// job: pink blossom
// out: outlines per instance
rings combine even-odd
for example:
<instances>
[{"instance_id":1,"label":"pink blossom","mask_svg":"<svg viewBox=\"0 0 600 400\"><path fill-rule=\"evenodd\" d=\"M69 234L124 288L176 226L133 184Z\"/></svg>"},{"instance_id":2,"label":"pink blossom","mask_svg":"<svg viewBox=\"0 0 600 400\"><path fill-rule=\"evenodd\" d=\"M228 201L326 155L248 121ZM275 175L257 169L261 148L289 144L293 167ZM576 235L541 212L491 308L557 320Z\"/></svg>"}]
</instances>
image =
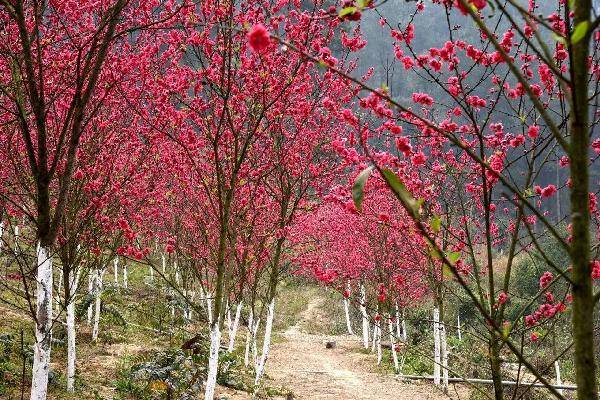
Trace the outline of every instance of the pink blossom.
<instances>
[{"instance_id":1,"label":"pink blossom","mask_svg":"<svg viewBox=\"0 0 600 400\"><path fill-rule=\"evenodd\" d=\"M262 24L258 24L253 26L247 36L248 38L249 44L253 51L260 53L264 51L268 46L270 42L270 36L268 31L266 27Z\"/></svg>"}]
</instances>

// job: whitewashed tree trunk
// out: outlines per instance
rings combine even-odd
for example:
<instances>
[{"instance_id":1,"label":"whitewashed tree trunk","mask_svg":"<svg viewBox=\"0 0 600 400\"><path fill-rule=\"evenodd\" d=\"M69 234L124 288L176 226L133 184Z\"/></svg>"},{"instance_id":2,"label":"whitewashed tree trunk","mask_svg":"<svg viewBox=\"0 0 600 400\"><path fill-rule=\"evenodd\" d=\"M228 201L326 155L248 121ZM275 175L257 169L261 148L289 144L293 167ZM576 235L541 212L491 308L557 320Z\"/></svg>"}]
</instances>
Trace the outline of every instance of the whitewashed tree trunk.
<instances>
[{"instance_id":1,"label":"whitewashed tree trunk","mask_svg":"<svg viewBox=\"0 0 600 400\"><path fill-rule=\"evenodd\" d=\"M188 309L188 319L190 322L193 318L193 309L189 304L187 305ZM190 300L193 304L193 300L194 302L196 292L194 291L190 291L192 292L188 292L190 296Z\"/></svg>"},{"instance_id":2,"label":"whitewashed tree trunk","mask_svg":"<svg viewBox=\"0 0 600 400\"><path fill-rule=\"evenodd\" d=\"M377 364L381 366L382 358L382 349L381 345L382 331L382 327L381 320L380 320L376 322L377 326L377 341L376 339L377 345Z\"/></svg>"},{"instance_id":3,"label":"whitewashed tree trunk","mask_svg":"<svg viewBox=\"0 0 600 400\"><path fill-rule=\"evenodd\" d=\"M457 332L458 340L461 341L462 341L461 327L460 314L458 314L457 317Z\"/></svg>"},{"instance_id":4,"label":"whitewashed tree trunk","mask_svg":"<svg viewBox=\"0 0 600 400\"><path fill-rule=\"evenodd\" d=\"M76 352L76 340L75 317L75 295L79 282L80 273L79 272L75 278L73 275L73 271L70 271L69 281L70 293L70 298L64 298L67 303L66 310L67 347L67 392L74 392Z\"/></svg>"},{"instance_id":5,"label":"whitewashed tree trunk","mask_svg":"<svg viewBox=\"0 0 600 400\"><path fill-rule=\"evenodd\" d=\"M36 294L36 323L35 332L36 342L34 346L34 356L32 372L32 383L30 395L30 400L45 400L47 396L48 376L50 367L51 343L52 309L52 292L53 288L52 261L50 255L50 249L39 244L37 245L37 264L36 279L37 283Z\"/></svg>"},{"instance_id":6,"label":"whitewashed tree trunk","mask_svg":"<svg viewBox=\"0 0 600 400\"><path fill-rule=\"evenodd\" d=\"M103 277L105 270L103 269L101 270L97 270L96 282L95 287L95 308L94 323L92 333L92 340L96 341L98 337L101 306L101 297L103 286Z\"/></svg>"},{"instance_id":7,"label":"whitewashed tree trunk","mask_svg":"<svg viewBox=\"0 0 600 400\"><path fill-rule=\"evenodd\" d=\"M95 276L98 274L95 272L93 273L89 273L88 278L88 296L92 296L94 292L95 282ZM91 301L88 306L87 315L87 325L91 325L93 314L93 305Z\"/></svg>"},{"instance_id":8,"label":"whitewashed tree trunk","mask_svg":"<svg viewBox=\"0 0 600 400\"><path fill-rule=\"evenodd\" d=\"M236 311L233 322L229 330L229 339L228 352L232 352L234 350L235 340L237 332L239 326L239 322L241 314L243 304L242 300L237 304Z\"/></svg>"},{"instance_id":9,"label":"whitewashed tree trunk","mask_svg":"<svg viewBox=\"0 0 600 400\"><path fill-rule=\"evenodd\" d=\"M215 323L211 324L210 331L210 342L209 359L205 392L205 400L213 400L216 384L218 368L218 360L220 345L221 333L218 320Z\"/></svg>"},{"instance_id":10,"label":"whitewashed tree trunk","mask_svg":"<svg viewBox=\"0 0 600 400\"><path fill-rule=\"evenodd\" d=\"M20 226L16 225L14 227L14 251L15 255L19 254L19 227Z\"/></svg>"},{"instance_id":11,"label":"whitewashed tree trunk","mask_svg":"<svg viewBox=\"0 0 600 400\"><path fill-rule=\"evenodd\" d=\"M378 331L378 324L376 320L373 325L372 341L371 346L371 352L374 352L376 348L377 339Z\"/></svg>"},{"instance_id":12,"label":"whitewashed tree trunk","mask_svg":"<svg viewBox=\"0 0 600 400\"><path fill-rule=\"evenodd\" d=\"M177 261L174 262L175 276L175 282L178 287L179 287L180 283L180 278L179 269L177 263Z\"/></svg>"},{"instance_id":13,"label":"whitewashed tree trunk","mask_svg":"<svg viewBox=\"0 0 600 400\"><path fill-rule=\"evenodd\" d=\"M345 315L347 327L348 334L350 335L354 335L354 334L351 323L350 317L350 313L349 309L350 307L350 303L349 298L345 297L344 295L343 299ZM347 289L349 295L351 289L350 282L347 282Z\"/></svg>"},{"instance_id":14,"label":"whitewashed tree trunk","mask_svg":"<svg viewBox=\"0 0 600 400\"><path fill-rule=\"evenodd\" d=\"M154 271L152 265L149 265L149 271L150 281L153 282L154 280Z\"/></svg>"},{"instance_id":15,"label":"whitewashed tree trunk","mask_svg":"<svg viewBox=\"0 0 600 400\"><path fill-rule=\"evenodd\" d=\"M249 367L250 357L250 349L252 340L253 332L253 313L252 309L250 309L248 319L247 331L246 338L246 342L244 359L244 363L245 367Z\"/></svg>"},{"instance_id":16,"label":"whitewashed tree trunk","mask_svg":"<svg viewBox=\"0 0 600 400\"><path fill-rule=\"evenodd\" d=\"M562 385L561 375L560 370L560 366L558 361L557 359L554 363L556 378L556 384L557 386ZM557 389L558 393L562 395L563 393L563 389Z\"/></svg>"},{"instance_id":17,"label":"whitewashed tree trunk","mask_svg":"<svg viewBox=\"0 0 600 400\"><path fill-rule=\"evenodd\" d=\"M56 295L54 296L55 300L55 313L58 314L60 313L61 302L60 299L60 295L62 288L63 277L63 273L62 268L59 272L59 279L57 291Z\"/></svg>"},{"instance_id":18,"label":"whitewashed tree trunk","mask_svg":"<svg viewBox=\"0 0 600 400\"><path fill-rule=\"evenodd\" d=\"M264 373L267 360L270 349L270 345L272 330L274 315L274 311L275 299L273 298L268 306L266 323L265 326L265 332L264 336L262 354L258 368L255 375L255 387L258 386L261 380Z\"/></svg>"},{"instance_id":19,"label":"whitewashed tree trunk","mask_svg":"<svg viewBox=\"0 0 600 400\"><path fill-rule=\"evenodd\" d=\"M444 322L442 321L439 328L440 334L441 351L442 369L442 384L444 392L447 393L449 386L448 358L447 339L446 330Z\"/></svg>"},{"instance_id":20,"label":"whitewashed tree trunk","mask_svg":"<svg viewBox=\"0 0 600 400\"><path fill-rule=\"evenodd\" d=\"M399 307L397 303L395 303L395 322L396 334L396 338L399 340L401 336L402 332L401 327L401 320L400 316Z\"/></svg>"},{"instance_id":21,"label":"whitewashed tree trunk","mask_svg":"<svg viewBox=\"0 0 600 400\"><path fill-rule=\"evenodd\" d=\"M402 323L402 337L404 342L408 341L407 340L407 327L406 322L403 316Z\"/></svg>"},{"instance_id":22,"label":"whitewashed tree trunk","mask_svg":"<svg viewBox=\"0 0 600 400\"><path fill-rule=\"evenodd\" d=\"M434 384L439 386L441 378L440 375L441 358L440 345L440 341L439 318L439 309L436 307L433 312L433 323L434 345L434 373L433 371Z\"/></svg>"},{"instance_id":23,"label":"whitewashed tree trunk","mask_svg":"<svg viewBox=\"0 0 600 400\"><path fill-rule=\"evenodd\" d=\"M360 289L360 293L361 297L360 300L361 304L360 305L360 309L362 317L362 322L363 344L364 348L368 350L369 344L369 324L367 312L366 307L366 295L364 286L361 282Z\"/></svg>"},{"instance_id":24,"label":"whitewashed tree trunk","mask_svg":"<svg viewBox=\"0 0 600 400\"><path fill-rule=\"evenodd\" d=\"M392 357L392 359L395 371L397 374L399 371L399 365L397 353L396 342L397 344L396 339L394 336L394 322L393 324L391 314L388 318L389 337L390 341Z\"/></svg>"},{"instance_id":25,"label":"whitewashed tree trunk","mask_svg":"<svg viewBox=\"0 0 600 400\"><path fill-rule=\"evenodd\" d=\"M258 351L258 347L257 342L258 332L260 325L260 319L256 319L254 323L254 326L252 330L252 344L251 342L252 357L255 370L258 369L259 361L260 361Z\"/></svg>"},{"instance_id":26,"label":"whitewashed tree trunk","mask_svg":"<svg viewBox=\"0 0 600 400\"><path fill-rule=\"evenodd\" d=\"M166 273L166 258L164 254L161 254L162 266L162 271L163 277Z\"/></svg>"},{"instance_id":27,"label":"whitewashed tree trunk","mask_svg":"<svg viewBox=\"0 0 600 400\"><path fill-rule=\"evenodd\" d=\"M125 262L122 268L123 272L123 286L126 290L128 287L128 264L126 263Z\"/></svg>"},{"instance_id":28,"label":"whitewashed tree trunk","mask_svg":"<svg viewBox=\"0 0 600 400\"><path fill-rule=\"evenodd\" d=\"M119 285L119 280L118 265L119 261L118 256L113 260L114 278L114 283L117 288Z\"/></svg>"},{"instance_id":29,"label":"whitewashed tree trunk","mask_svg":"<svg viewBox=\"0 0 600 400\"><path fill-rule=\"evenodd\" d=\"M3 241L3 235L5 227L5 225L4 221L0 221L0 251L2 250L4 242Z\"/></svg>"}]
</instances>

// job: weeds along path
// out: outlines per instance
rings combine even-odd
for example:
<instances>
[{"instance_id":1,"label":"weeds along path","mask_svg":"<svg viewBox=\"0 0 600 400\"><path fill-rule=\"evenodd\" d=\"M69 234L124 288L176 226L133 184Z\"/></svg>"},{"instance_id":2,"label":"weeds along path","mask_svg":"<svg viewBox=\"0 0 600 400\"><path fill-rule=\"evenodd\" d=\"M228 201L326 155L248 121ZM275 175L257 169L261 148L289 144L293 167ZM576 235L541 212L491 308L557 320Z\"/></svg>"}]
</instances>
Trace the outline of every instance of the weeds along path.
<instances>
[{"instance_id":1,"label":"weeds along path","mask_svg":"<svg viewBox=\"0 0 600 400\"><path fill-rule=\"evenodd\" d=\"M325 317L322 307L323 298L314 298L309 302L298 323L283 332L285 340L274 345L267 368L268 375L276 382L293 391L294 399L312 399L379 400L392 399L415 400L459 398L454 392L449 398L430 384L424 383L406 383L398 381L393 375L376 372L375 356L360 352L359 338L346 335L330 336L304 333L302 326ZM336 341L335 349L327 349L323 343L328 340ZM467 398L464 388L459 388L460 398Z\"/></svg>"}]
</instances>

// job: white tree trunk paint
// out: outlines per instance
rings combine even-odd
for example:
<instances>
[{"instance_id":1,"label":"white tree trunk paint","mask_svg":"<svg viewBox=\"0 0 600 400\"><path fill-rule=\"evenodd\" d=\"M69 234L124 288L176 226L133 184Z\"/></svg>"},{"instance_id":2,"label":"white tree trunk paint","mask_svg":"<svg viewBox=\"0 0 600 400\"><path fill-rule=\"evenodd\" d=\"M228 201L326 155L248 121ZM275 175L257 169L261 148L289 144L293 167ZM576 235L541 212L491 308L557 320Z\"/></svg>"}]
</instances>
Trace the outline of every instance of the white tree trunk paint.
<instances>
[{"instance_id":1,"label":"white tree trunk paint","mask_svg":"<svg viewBox=\"0 0 600 400\"><path fill-rule=\"evenodd\" d=\"M376 320L373 325L372 341L371 346L371 352L374 352L376 348L377 337L378 333L378 325Z\"/></svg>"},{"instance_id":2,"label":"white tree trunk paint","mask_svg":"<svg viewBox=\"0 0 600 400\"><path fill-rule=\"evenodd\" d=\"M62 288L63 277L63 273L62 268L59 272L59 281L56 295L54 296L55 298L55 306L56 308L55 313L58 315L60 312L61 303L60 299L60 295Z\"/></svg>"},{"instance_id":3,"label":"white tree trunk paint","mask_svg":"<svg viewBox=\"0 0 600 400\"><path fill-rule=\"evenodd\" d=\"M258 330L260 326L260 319L256 319L254 323L254 326L252 330L252 344L251 342L252 357L255 370L258 369L259 359L258 349L257 342Z\"/></svg>"},{"instance_id":4,"label":"white tree trunk paint","mask_svg":"<svg viewBox=\"0 0 600 400\"><path fill-rule=\"evenodd\" d=\"M193 318L193 309L189 304L187 305L188 309L188 319L190 322ZM190 300L193 304L193 302L195 298L195 291L190 291L192 292L188 292L190 296Z\"/></svg>"},{"instance_id":5,"label":"white tree trunk paint","mask_svg":"<svg viewBox=\"0 0 600 400\"><path fill-rule=\"evenodd\" d=\"M76 340L75 317L75 294L78 286L80 274L78 273L76 277L73 276L73 271L70 271L69 280L70 294L70 298L64 298L67 303L66 310L67 342L67 392L74 392L74 387L76 352Z\"/></svg>"},{"instance_id":6,"label":"white tree trunk paint","mask_svg":"<svg viewBox=\"0 0 600 400\"><path fill-rule=\"evenodd\" d=\"M0 221L0 251L2 250L3 246L3 236L5 225L4 221Z\"/></svg>"},{"instance_id":7,"label":"white tree trunk paint","mask_svg":"<svg viewBox=\"0 0 600 400\"><path fill-rule=\"evenodd\" d=\"M221 334L218 321L210 326L210 342L209 359L206 384L205 389L205 400L213 400L215 391L218 368L218 360Z\"/></svg>"},{"instance_id":8,"label":"white tree trunk paint","mask_svg":"<svg viewBox=\"0 0 600 400\"><path fill-rule=\"evenodd\" d=\"M439 310L436 306L433 311L433 323L434 345L434 373L433 371L434 384L440 386L440 370L441 362L440 341L439 318Z\"/></svg>"},{"instance_id":9,"label":"white tree trunk paint","mask_svg":"<svg viewBox=\"0 0 600 400\"><path fill-rule=\"evenodd\" d=\"M403 316L402 323L402 337L404 342L408 341L407 340L407 327L406 322Z\"/></svg>"},{"instance_id":10,"label":"white tree trunk paint","mask_svg":"<svg viewBox=\"0 0 600 400\"><path fill-rule=\"evenodd\" d=\"M253 313L252 309L250 309L248 319L247 331L246 338L246 342L244 359L244 363L245 367L249 367L250 355L250 350L252 338L253 326Z\"/></svg>"},{"instance_id":11,"label":"white tree trunk paint","mask_svg":"<svg viewBox=\"0 0 600 400\"><path fill-rule=\"evenodd\" d=\"M94 292L95 282L95 276L98 274L95 272L93 273L89 273L88 278L88 296L92 296ZM93 313L93 305L91 301L90 301L87 312L87 325L91 325Z\"/></svg>"},{"instance_id":12,"label":"white tree trunk paint","mask_svg":"<svg viewBox=\"0 0 600 400\"><path fill-rule=\"evenodd\" d=\"M557 359L554 363L556 378L556 384L557 386L562 385L561 375L560 370L560 366L558 361ZM563 389L557 389L558 393L562 395L563 393Z\"/></svg>"},{"instance_id":13,"label":"white tree trunk paint","mask_svg":"<svg viewBox=\"0 0 600 400\"><path fill-rule=\"evenodd\" d=\"M126 263L125 262L122 268L123 272L123 286L126 290L128 287L128 264Z\"/></svg>"},{"instance_id":14,"label":"white tree trunk paint","mask_svg":"<svg viewBox=\"0 0 600 400\"><path fill-rule=\"evenodd\" d=\"M440 333L441 350L442 368L442 383L444 392L447 393L449 385L448 361L447 338L446 332L445 325L442 320L442 322L439 329Z\"/></svg>"},{"instance_id":15,"label":"white tree trunk paint","mask_svg":"<svg viewBox=\"0 0 600 400\"><path fill-rule=\"evenodd\" d=\"M400 316L399 307L397 303L395 303L395 322L396 334L396 338L399 340L401 336L402 333L401 328L401 320Z\"/></svg>"},{"instance_id":16,"label":"white tree trunk paint","mask_svg":"<svg viewBox=\"0 0 600 400\"><path fill-rule=\"evenodd\" d=\"M237 333L238 328L239 326L239 322L241 314L243 303L241 300L237 305L235 315L232 326L230 327L229 334L229 339L228 352L232 352L234 350L235 340Z\"/></svg>"},{"instance_id":17,"label":"white tree trunk paint","mask_svg":"<svg viewBox=\"0 0 600 400\"><path fill-rule=\"evenodd\" d=\"M163 277L166 273L166 258L164 254L161 254L162 266L162 271Z\"/></svg>"},{"instance_id":18,"label":"white tree trunk paint","mask_svg":"<svg viewBox=\"0 0 600 400\"><path fill-rule=\"evenodd\" d=\"M150 281L153 282L154 280L154 271L152 265L149 265L149 271Z\"/></svg>"},{"instance_id":19,"label":"white tree trunk paint","mask_svg":"<svg viewBox=\"0 0 600 400\"><path fill-rule=\"evenodd\" d=\"M267 318L265 326L265 333L263 343L262 355L260 361L255 377L255 387L258 386L261 380L264 373L267 360L270 348L270 342L271 338L274 315L274 311L275 299L273 298L270 303L267 312Z\"/></svg>"},{"instance_id":20,"label":"white tree trunk paint","mask_svg":"<svg viewBox=\"0 0 600 400\"><path fill-rule=\"evenodd\" d=\"M462 341L461 327L460 314L458 314L457 317L457 332L458 340L461 341Z\"/></svg>"},{"instance_id":21,"label":"white tree trunk paint","mask_svg":"<svg viewBox=\"0 0 600 400\"><path fill-rule=\"evenodd\" d=\"M101 306L101 295L103 287L103 277L105 270L103 269L101 270L97 270L96 282L95 289L95 308L94 323L92 333L92 340L96 341L98 337Z\"/></svg>"},{"instance_id":22,"label":"white tree trunk paint","mask_svg":"<svg viewBox=\"0 0 600 400\"><path fill-rule=\"evenodd\" d=\"M14 251L15 255L19 254L19 243L18 245L19 239L19 227L20 226L16 225L14 227Z\"/></svg>"},{"instance_id":23,"label":"white tree trunk paint","mask_svg":"<svg viewBox=\"0 0 600 400\"><path fill-rule=\"evenodd\" d=\"M396 373L400 372L399 371L399 365L396 346L396 339L394 336L394 323L393 323L391 315L388 318L389 337L390 341L392 357L394 368ZM396 321L398 321L397 319L396 317Z\"/></svg>"},{"instance_id":24,"label":"white tree trunk paint","mask_svg":"<svg viewBox=\"0 0 600 400\"><path fill-rule=\"evenodd\" d=\"M179 269L177 263L177 261L174 262L175 276L175 281L177 286L181 285L180 284L180 278Z\"/></svg>"},{"instance_id":25,"label":"white tree trunk paint","mask_svg":"<svg viewBox=\"0 0 600 400\"><path fill-rule=\"evenodd\" d=\"M360 289L360 309L362 317L362 324L363 344L364 348L368 350L369 344L369 324L367 312L366 307L366 295L364 286L361 282Z\"/></svg>"},{"instance_id":26,"label":"white tree trunk paint","mask_svg":"<svg viewBox=\"0 0 600 400\"><path fill-rule=\"evenodd\" d=\"M377 341L376 339L377 345L377 364L381 366L382 358L382 349L381 345L382 331L381 320L377 321Z\"/></svg>"},{"instance_id":27,"label":"white tree trunk paint","mask_svg":"<svg viewBox=\"0 0 600 400\"><path fill-rule=\"evenodd\" d=\"M36 325L35 330L36 342L34 346L34 356L32 372L32 383L30 395L30 400L45 400L47 396L48 376L50 367L51 343L52 309L52 292L53 288L52 261L50 257L49 249L38 244L37 249L37 264L36 279L37 283L36 294Z\"/></svg>"},{"instance_id":28,"label":"white tree trunk paint","mask_svg":"<svg viewBox=\"0 0 600 400\"><path fill-rule=\"evenodd\" d=\"M118 261L118 256L113 260L114 278L114 282L115 286L119 287L119 280L118 265L119 259Z\"/></svg>"},{"instance_id":29,"label":"white tree trunk paint","mask_svg":"<svg viewBox=\"0 0 600 400\"><path fill-rule=\"evenodd\" d=\"M349 307L350 303L349 298L345 297L344 295L343 299L345 315L347 327L348 334L350 335L354 335L354 334L351 323L350 316ZM347 293L350 294L351 286L350 287L350 282L347 282Z\"/></svg>"}]
</instances>

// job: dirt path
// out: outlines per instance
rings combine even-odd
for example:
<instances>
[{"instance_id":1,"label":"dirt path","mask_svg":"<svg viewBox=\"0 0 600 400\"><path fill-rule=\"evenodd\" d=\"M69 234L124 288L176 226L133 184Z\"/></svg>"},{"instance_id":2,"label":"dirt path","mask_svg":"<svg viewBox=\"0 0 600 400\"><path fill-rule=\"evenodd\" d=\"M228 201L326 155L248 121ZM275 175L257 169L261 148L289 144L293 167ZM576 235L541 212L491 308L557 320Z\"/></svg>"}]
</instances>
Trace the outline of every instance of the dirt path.
<instances>
[{"instance_id":1,"label":"dirt path","mask_svg":"<svg viewBox=\"0 0 600 400\"><path fill-rule=\"evenodd\" d=\"M302 325L312 320L323 318L322 311L320 307L322 300L317 298L311 302L303 313L301 321L283 333L286 340L273 346L266 373L275 381L292 390L295 399L321 399L370 400L401 399L406 400L449 399L429 383L407 383L398 381L393 375L386 375L375 371L375 356L359 352L358 337L316 335L303 332ZM333 340L337 343L334 349L327 349L324 345L325 340ZM463 389L459 389L461 400L468 397ZM451 398L460 398L454 394Z\"/></svg>"}]
</instances>

